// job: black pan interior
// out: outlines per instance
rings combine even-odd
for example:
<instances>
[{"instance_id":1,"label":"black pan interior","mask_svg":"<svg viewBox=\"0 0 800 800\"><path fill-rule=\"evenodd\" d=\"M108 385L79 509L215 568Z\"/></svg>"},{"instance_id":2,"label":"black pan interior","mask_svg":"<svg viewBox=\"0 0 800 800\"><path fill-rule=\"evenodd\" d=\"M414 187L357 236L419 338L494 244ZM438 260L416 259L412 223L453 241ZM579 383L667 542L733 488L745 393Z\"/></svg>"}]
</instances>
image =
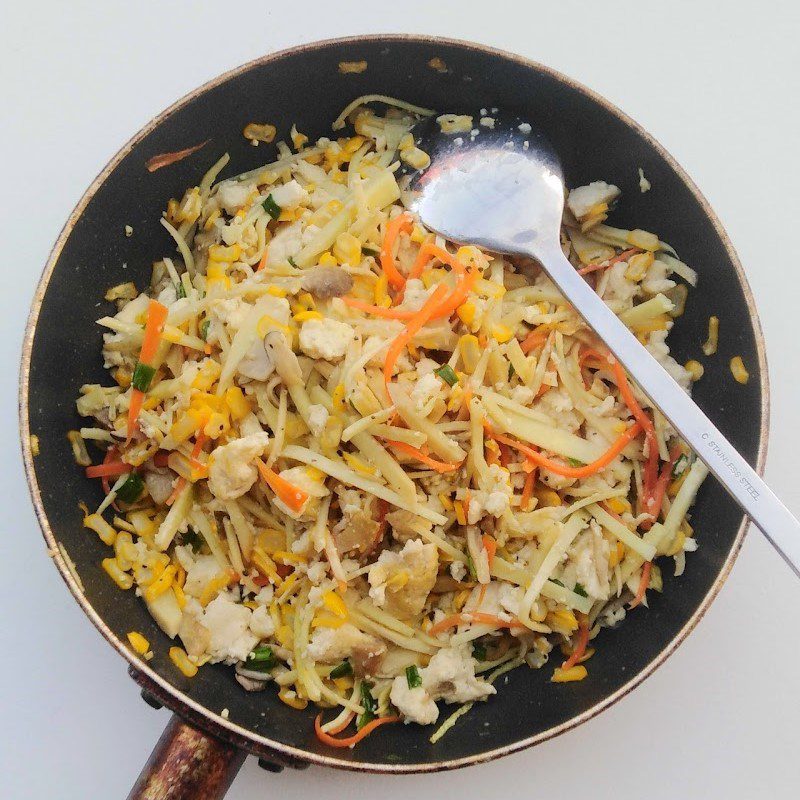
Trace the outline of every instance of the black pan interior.
<instances>
[{"instance_id":1,"label":"black pan interior","mask_svg":"<svg viewBox=\"0 0 800 800\"><path fill-rule=\"evenodd\" d=\"M227 176L271 160L273 146L252 147L240 134L247 122L273 122L284 138L293 122L309 136L330 135L329 125L346 103L364 93L383 93L446 111L498 106L541 124L560 152L570 186L601 178L617 184L625 192L611 224L655 230L700 272L700 279L670 340L679 361L699 357L707 369L694 394L702 407L752 464L756 462L761 424L762 377L758 370L758 347L746 296L729 254L698 199L648 139L594 98L544 70L464 44L381 38L356 42L334 42L290 52L243 70L185 102L139 141L103 182L70 233L47 287L32 348L29 404L31 431L41 438L41 455L35 459L36 478L55 538L66 546L84 583L88 600L118 638L133 629L146 633L156 654L148 666L175 688L217 713L227 707L231 720L258 735L321 755L334 755L345 762L408 766L460 759L517 743L570 720L606 699L648 666L686 625L715 582L732 547L743 516L718 485L709 479L694 510L694 523L700 545L682 578L665 577L665 594L653 597L650 610L634 612L621 628L602 633L585 682L562 685L549 684L551 669L515 671L490 702L478 705L436 746L428 744L429 731L413 726L389 726L354 749L330 753L313 737L311 708L300 714L279 702L273 691L247 695L235 682L230 668L205 666L193 680L183 679L166 656L169 644L132 592L120 593L99 567L107 551L94 534L81 528L78 501L100 502L99 488L75 467L64 432L80 424L72 403L82 383L107 381L100 360L101 332L92 322L110 309L102 297L105 288L128 279L146 285L152 260L172 252L173 246L157 220L169 197L181 195L226 150L232 155ZM150 175L143 166L149 156L186 147L208 138L212 141L191 158ZM716 358L702 359L701 347L710 313L721 318L720 352ZM734 382L727 366L730 357L741 354L753 377L745 387ZM367 60L363 74L339 74L339 61ZM646 195L639 192L637 168L642 167L653 187ZM445 74L428 66L434 56L446 62ZM133 226L133 237L124 236L124 225Z\"/></svg>"}]
</instances>

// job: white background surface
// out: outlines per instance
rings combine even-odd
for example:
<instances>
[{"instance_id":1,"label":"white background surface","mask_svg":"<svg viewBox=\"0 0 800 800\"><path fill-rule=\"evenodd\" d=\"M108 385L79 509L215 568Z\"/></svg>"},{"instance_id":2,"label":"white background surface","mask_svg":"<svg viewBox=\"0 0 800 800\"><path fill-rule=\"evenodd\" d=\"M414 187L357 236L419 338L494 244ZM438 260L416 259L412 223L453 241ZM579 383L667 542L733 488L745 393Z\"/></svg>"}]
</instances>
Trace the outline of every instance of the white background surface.
<instances>
[{"instance_id":1,"label":"white background surface","mask_svg":"<svg viewBox=\"0 0 800 800\"><path fill-rule=\"evenodd\" d=\"M44 3L1 1L0 6L1 158L0 357L2 361L2 533L0 627L0 796L7 798L123 798L168 718L142 703L122 661L88 623L46 558L24 485L16 440L16 377L20 342L28 304L48 251L72 207L97 172L129 136L174 99L223 71L272 50L316 39L361 32L396 31L438 33L492 44L549 64L601 92L649 129L692 175L720 215L744 263L762 315L772 376L772 431L767 477L795 513L800 513L798 393L798 183L798 15L796 2L540 2L536 1L355 3L345 0L292 2ZM588 724L533 750L463 772L402 778L366 777L319 769L268 776L249 759L229 795L234 800L261 796L395 799L446 795L486 800L513 795L560 798L797 797L800 785L799 583L755 531L751 532L727 585L699 628L668 662L636 692Z\"/></svg>"}]
</instances>

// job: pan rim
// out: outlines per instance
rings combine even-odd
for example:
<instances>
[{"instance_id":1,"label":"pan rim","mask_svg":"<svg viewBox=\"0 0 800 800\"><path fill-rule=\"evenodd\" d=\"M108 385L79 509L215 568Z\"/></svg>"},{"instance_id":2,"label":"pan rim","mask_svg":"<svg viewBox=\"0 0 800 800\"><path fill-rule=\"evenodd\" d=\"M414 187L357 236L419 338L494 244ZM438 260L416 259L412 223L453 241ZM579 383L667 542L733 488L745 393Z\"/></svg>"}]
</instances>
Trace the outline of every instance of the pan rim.
<instances>
[{"instance_id":1,"label":"pan rim","mask_svg":"<svg viewBox=\"0 0 800 800\"><path fill-rule=\"evenodd\" d=\"M40 529L61 575L78 604L103 636L133 668L155 682L174 703L175 714L185 706L202 718L216 735L250 743L256 748L272 751L280 758L359 772L395 774L421 773L453 769L486 762L529 748L575 728L616 703L654 673L688 636L705 614L727 579L741 548L750 523L746 517L741 521L729 553L712 585L683 627L649 664L616 691L576 716L537 734L497 748L455 759L406 764L355 762L320 754L270 739L223 717L177 689L131 652L106 624L88 600L61 553L45 511L35 471L30 439L29 388L30 367L34 340L43 300L64 246L77 222L103 183L138 143L173 114L210 90L257 67L293 55L344 45L402 42L447 46L479 51L492 57L510 61L545 74L594 101L645 140L671 168L697 200L714 229L732 264L744 295L755 340L762 389L760 398L761 422L758 436L757 473L763 474L767 451L770 416L770 387L763 332L751 288L739 258L723 226L707 200L673 156L639 124L600 94L552 68L527 58L488 45L454 38L413 34L388 34L374 33L321 40L287 48L259 57L225 72L186 94L154 117L126 142L101 170L79 200L56 239L34 293L23 339L18 403L21 445L25 474Z\"/></svg>"}]
</instances>

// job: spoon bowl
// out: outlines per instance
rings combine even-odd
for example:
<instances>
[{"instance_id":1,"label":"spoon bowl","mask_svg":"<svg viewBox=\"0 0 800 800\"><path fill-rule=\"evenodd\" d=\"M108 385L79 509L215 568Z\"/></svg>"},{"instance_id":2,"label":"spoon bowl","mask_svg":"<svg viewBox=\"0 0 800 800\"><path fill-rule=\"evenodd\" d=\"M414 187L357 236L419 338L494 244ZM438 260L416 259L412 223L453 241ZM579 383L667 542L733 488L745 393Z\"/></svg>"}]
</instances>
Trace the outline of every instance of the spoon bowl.
<instances>
[{"instance_id":1,"label":"spoon bowl","mask_svg":"<svg viewBox=\"0 0 800 800\"><path fill-rule=\"evenodd\" d=\"M800 524L731 444L638 339L608 307L565 256L559 241L566 193L559 155L544 135L529 122L494 114L490 118L483 114L476 128L472 116L430 117L414 127L415 145L431 158L428 166L409 175L410 207L428 228L457 243L480 246L493 252L536 259L569 302L637 382L642 391L661 412L800 577ZM652 527L654 542L659 543L659 522ZM650 512L657 518L660 509L651 508ZM457 134L452 131L454 124L462 130Z\"/></svg>"}]
</instances>

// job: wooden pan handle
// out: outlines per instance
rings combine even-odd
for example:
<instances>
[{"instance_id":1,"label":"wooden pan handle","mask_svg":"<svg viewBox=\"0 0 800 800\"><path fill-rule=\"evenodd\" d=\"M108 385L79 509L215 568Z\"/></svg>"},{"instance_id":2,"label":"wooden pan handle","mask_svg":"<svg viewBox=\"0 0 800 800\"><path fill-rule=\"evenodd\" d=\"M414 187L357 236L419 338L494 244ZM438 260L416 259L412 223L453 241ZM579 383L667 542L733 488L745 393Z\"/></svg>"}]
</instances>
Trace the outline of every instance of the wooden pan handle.
<instances>
[{"instance_id":1,"label":"wooden pan handle","mask_svg":"<svg viewBox=\"0 0 800 800\"><path fill-rule=\"evenodd\" d=\"M174 714L128 796L128 800L219 800L223 798L245 760L245 752L188 724Z\"/></svg>"}]
</instances>

